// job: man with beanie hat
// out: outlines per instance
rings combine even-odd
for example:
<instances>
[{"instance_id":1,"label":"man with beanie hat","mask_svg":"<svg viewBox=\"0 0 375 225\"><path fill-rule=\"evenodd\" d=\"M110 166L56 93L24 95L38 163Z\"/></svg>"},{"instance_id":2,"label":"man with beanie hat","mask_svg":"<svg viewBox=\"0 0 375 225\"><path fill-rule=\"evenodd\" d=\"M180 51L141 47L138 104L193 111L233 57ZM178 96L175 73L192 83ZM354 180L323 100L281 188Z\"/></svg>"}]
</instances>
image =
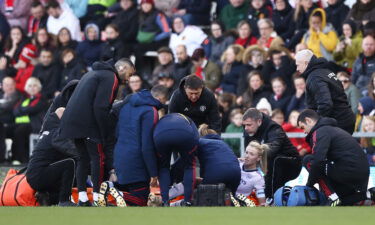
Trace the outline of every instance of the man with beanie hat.
<instances>
[{"instance_id":1,"label":"man with beanie hat","mask_svg":"<svg viewBox=\"0 0 375 225\"><path fill-rule=\"evenodd\" d=\"M375 100L368 96L366 96L359 99L359 106L358 104L359 113L364 116L368 115L372 115L374 114L375 104Z\"/></svg>"}]
</instances>

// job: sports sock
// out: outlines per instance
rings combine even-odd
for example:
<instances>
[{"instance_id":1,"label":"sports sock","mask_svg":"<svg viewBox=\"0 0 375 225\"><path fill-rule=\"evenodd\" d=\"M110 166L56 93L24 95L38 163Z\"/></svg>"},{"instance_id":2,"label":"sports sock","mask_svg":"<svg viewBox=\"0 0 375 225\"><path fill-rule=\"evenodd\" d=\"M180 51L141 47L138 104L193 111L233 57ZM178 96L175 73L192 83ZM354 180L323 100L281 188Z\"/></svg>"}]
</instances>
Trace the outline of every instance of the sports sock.
<instances>
[{"instance_id":1,"label":"sports sock","mask_svg":"<svg viewBox=\"0 0 375 225\"><path fill-rule=\"evenodd\" d=\"M171 199L176 198L176 197L184 194L184 187L182 183L177 183L179 184L174 184L169 190L169 199Z\"/></svg>"},{"instance_id":2,"label":"sports sock","mask_svg":"<svg viewBox=\"0 0 375 225\"><path fill-rule=\"evenodd\" d=\"M83 202L87 202L89 200L87 194L87 192L83 191L81 192L79 192L79 201Z\"/></svg>"},{"instance_id":3,"label":"sports sock","mask_svg":"<svg viewBox=\"0 0 375 225\"><path fill-rule=\"evenodd\" d=\"M333 201L337 200L339 198L336 193L334 193L329 196L327 197Z\"/></svg>"}]
</instances>

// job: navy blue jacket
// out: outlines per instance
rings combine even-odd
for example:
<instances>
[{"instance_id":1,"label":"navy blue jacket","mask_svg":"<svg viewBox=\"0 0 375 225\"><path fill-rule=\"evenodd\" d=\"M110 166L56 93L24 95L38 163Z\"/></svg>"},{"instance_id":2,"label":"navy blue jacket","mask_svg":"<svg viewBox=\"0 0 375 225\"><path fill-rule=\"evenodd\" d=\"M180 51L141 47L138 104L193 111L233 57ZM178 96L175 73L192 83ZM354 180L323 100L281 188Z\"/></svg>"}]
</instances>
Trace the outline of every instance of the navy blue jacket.
<instances>
[{"instance_id":1,"label":"navy blue jacket","mask_svg":"<svg viewBox=\"0 0 375 225\"><path fill-rule=\"evenodd\" d=\"M230 71L224 74L223 77L221 84L221 86L224 92L227 92L235 94L237 93L237 89L238 81L240 77L243 67L241 62L236 61L236 62L233 63L231 68Z\"/></svg>"},{"instance_id":2,"label":"navy blue jacket","mask_svg":"<svg viewBox=\"0 0 375 225\"><path fill-rule=\"evenodd\" d=\"M299 98L297 98L296 95L293 95L290 99L290 101L287 107L287 117L288 117L290 113L294 110L301 111L306 108L305 93Z\"/></svg>"},{"instance_id":3,"label":"navy blue jacket","mask_svg":"<svg viewBox=\"0 0 375 225\"><path fill-rule=\"evenodd\" d=\"M129 184L139 182L149 182L150 178L157 176L157 162L153 140L153 131L158 119L157 109L161 109L162 105L159 101L152 97L151 92L147 90L143 90L132 95L126 99L124 104L120 111L117 126L117 141L114 152L114 167L120 184Z\"/></svg>"},{"instance_id":4,"label":"navy blue jacket","mask_svg":"<svg viewBox=\"0 0 375 225\"><path fill-rule=\"evenodd\" d=\"M179 3L178 9L186 9L186 13L192 15L194 19L195 23L194 23L190 25L209 25L210 23L210 17L211 1L203 0L181 0L180 5Z\"/></svg>"},{"instance_id":5,"label":"navy blue jacket","mask_svg":"<svg viewBox=\"0 0 375 225\"><path fill-rule=\"evenodd\" d=\"M91 67L93 63L100 60L100 58L102 51L104 43L99 40L95 40L91 41L89 40L85 40L81 42L79 42L77 47L76 50L78 56L83 59L86 64L86 65Z\"/></svg>"},{"instance_id":6,"label":"navy blue jacket","mask_svg":"<svg viewBox=\"0 0 375 225\"><path fill-rule=\"evenodd\" d=\"M202 138L201 137L199 141L198 152L198 157L200 165L202 177L204 178L205 172L210 171L214 171L218 172L221 168L225 168L223 169L229 168L238 167L238 173L242 173L239 165L238 160L231 148L217 135L207 135Z\"/></svg>"},{"instance_id":7,"label":"navy blue jacket","mask_svg":"<svg viewBox=\"0 0 375 225\"><path fill-rule=\"evenodd\" d=\"M269 103L270 103L273 110L276 109L280 109L284 114L285 116L287 113L287 108L289 101L290 103L291 96L286 93L285 92L279 100L276 100L275 98L275 94L270 95L268 99Z\"/></svg>"}]
</instances>

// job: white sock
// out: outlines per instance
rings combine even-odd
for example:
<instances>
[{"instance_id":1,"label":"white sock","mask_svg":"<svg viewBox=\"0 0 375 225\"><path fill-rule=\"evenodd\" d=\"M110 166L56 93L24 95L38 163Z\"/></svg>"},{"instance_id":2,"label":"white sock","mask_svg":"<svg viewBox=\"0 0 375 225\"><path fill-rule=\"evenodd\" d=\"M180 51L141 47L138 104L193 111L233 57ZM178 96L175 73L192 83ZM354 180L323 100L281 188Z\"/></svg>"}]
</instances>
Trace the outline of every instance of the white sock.
<instances>
[{"instance_id":1,"label":"white sock","mask_svg":"<svg viewBox=\"0 0 375 225\"><path fill-rule=\"evenodd\" d=\"M337 200L339 198L336 193L334 193L330 195L329 198L333 201Z\"/></svg>"},{"instance_id":2,"label":"white sock","mask_svg":"<svg viewBox=\"0 0 375 225\"><path fill-rule=\"evenodd\" d=\"M184 194L184 187L182 183L180 183L173 185L169 190L169 199L171 199L176 198L176 197Z\"/></svg>"},{"instance_id":3,"label":"white sock","mask_svg":"<svg viewBox=\"0 0 375 225\"><path fill-rule=\"evenodd\" d=\"M113 182L109 181L108 180L109 188L114 187L114 186Z\"/></svg>"},{"instance_id":4,"label":"white sock","mask_svg":"<svg viewBox=\"0 0 375 225\"><path fill-rule=\"evenodd\" d=\"M81 192L79 192L79 201L83 202L87 202L89 200L87 194L87 192L83 191Z\"/></svg>"},{"instance_id":5,"label":"white sock","mask_svg":"<svg viewBox=\"0 0 375 225\"><path fill-rule=\"evenodd\" d=\"M93 201L98 201L98 193L97 192L93 192Z\"/></svg>"}]
</instances>

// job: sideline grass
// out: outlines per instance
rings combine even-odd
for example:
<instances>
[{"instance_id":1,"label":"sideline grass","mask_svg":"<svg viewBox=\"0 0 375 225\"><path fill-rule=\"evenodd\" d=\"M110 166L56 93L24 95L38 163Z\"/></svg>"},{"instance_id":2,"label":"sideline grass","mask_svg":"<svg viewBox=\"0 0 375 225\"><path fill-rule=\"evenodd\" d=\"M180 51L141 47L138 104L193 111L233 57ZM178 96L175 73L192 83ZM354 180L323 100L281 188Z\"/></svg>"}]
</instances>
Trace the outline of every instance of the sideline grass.
<instances>
[{"instance_id":1,"label":"sideline grass","mask_svg":"<svg viewBox=\"0 0 375 225\"><path fill-rule=\"evenodd\" d=\"M152 225L220 225L218 224L233 225L237 224L244 225L253 224L260 225L264 224L289 225L358 225L374 224L375 218L375 207L339 207L335 208L323 207L288 207L278 208L274 207L266 208L205 208L201 207L187 208L90 208L74 208L44 207L33 208L29 207L0 207L0 224L9 225L26 225L30 224L41 225L68 225L72 224L109 225L113 224Z\"/></svg>"}]
</instances>

